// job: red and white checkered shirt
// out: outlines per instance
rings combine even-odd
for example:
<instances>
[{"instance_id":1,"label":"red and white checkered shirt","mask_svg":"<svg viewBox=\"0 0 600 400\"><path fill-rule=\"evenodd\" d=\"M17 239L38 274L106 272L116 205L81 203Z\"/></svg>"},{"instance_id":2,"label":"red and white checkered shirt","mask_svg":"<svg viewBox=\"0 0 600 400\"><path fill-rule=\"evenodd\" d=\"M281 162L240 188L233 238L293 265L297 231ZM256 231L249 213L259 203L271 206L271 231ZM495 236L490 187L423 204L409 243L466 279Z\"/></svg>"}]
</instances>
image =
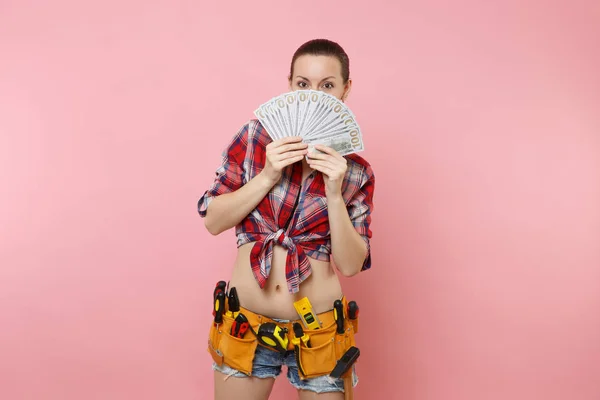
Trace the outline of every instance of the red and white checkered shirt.
<instances>
[{"instance_id":1,"label":"red and white checkered shirt","mask_svg":"<svg viewBox=\"0 0 600 400\"><path fill-rule=\"evenodd\" d=\"M302 187L302 164L298 162L283 169L281 179L249 215L244 218L235 228L238 246L254 241L250 256L251 267L259 285L262 289L269 277L274 243L287 248L286 275L289 293L298 293L299 286L311 273L310 257L318 260L329 261L331 250L330 232L324 180L320 172L314 171ZM239 130L222 154L222 165L217 169L214 182L198 201L198 211L201 217L205 216L210 202L216 196L235 191L261 172L265 165L266 147L272 140L258 120L252 119ZM368 253L361 270L368 270L371 266L370 239L372 235L370 228L374 189L374 176L371 166L360 156L352 154L347 156L347 170L342 187L342 193L352 224L367 244Z\"/></svg>"}]
</instances>

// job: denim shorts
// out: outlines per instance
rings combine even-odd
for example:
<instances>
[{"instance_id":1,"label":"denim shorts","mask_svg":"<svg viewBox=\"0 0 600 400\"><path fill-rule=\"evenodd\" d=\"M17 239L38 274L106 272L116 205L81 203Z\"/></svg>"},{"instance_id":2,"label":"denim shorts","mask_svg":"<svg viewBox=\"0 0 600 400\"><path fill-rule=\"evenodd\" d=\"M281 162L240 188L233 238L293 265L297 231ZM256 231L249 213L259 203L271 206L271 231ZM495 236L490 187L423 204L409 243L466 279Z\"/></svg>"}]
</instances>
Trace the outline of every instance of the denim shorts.
<instances>
[{"instance_id":1,"label":"denim shorts","mask_svg":"<svg viewBox=\"0 0 600 400\"><path fill-rule=\"evenodd\" d=\"M336 392L344 392L344 383L343 379L337 378L333 378L327 375L302 380L299 376L298 369L294 352L290 350L283 354L274 351L266 348L261 345L257 345L253 361L253 367L251 376L261 378L276 378L282 371L282 366L287 366L287 377L289 382L297 389L312 391L317 393ZM213 370L218 371L226 375L241 378L248 377L247 375L228 366L224 363L220 366L213 362ZM358 378L355 368L353 364L353 387L358 384ZM286 320L282 320L272 319L279 322L289 322Z\"/></svg>"}]
</instances>

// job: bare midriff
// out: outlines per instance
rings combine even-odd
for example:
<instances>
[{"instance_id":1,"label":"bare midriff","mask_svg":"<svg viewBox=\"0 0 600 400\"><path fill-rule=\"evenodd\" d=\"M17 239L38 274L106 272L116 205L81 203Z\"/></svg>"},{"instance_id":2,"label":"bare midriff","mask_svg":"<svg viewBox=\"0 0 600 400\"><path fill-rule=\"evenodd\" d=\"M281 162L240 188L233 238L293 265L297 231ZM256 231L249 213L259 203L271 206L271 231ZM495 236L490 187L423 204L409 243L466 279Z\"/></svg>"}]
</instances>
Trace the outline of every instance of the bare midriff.
<instances>
[{"instance_id":1,"label":"bare midriff","mask_svg":"<svg viewBox=\"0 0 600 400\"><path fill-rule=\"evenodd\" d=\"M287 285L285 273L287 250L279 245L274 245L270 274L264 288L260 288L254 276L250 263L250 253L254 243L246 243L238 248L238 252L229 284L229 287L236 287L241 306L247 309L267 317L292 320L297 319L298 315L292 303L306 296L310 301L316 314L331 310L335 300L341 298L342 292L340 281L330 262L309 258L311 265L311 275L301 283L299 292L294 294L290 293Z\"/></svg>"}]
</instances>

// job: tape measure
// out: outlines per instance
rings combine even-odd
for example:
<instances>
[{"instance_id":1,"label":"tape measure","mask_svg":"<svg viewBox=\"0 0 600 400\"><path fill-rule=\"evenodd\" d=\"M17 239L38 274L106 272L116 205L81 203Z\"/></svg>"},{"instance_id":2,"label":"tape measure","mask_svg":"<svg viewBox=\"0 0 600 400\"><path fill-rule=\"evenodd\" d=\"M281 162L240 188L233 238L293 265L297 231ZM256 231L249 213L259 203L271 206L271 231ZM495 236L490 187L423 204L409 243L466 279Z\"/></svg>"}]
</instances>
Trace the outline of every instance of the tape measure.
<instances>
[{"instance_id":1,"label":"tape measure","mask_svg":"<svg viewBox=\"0 0 600 400\"><path fill-rule=\"evenodd\" d=\"M257 330L256 335L259 342L265 346L273 349L283 354L287 351L288 344L287 329L279 326L271 322L260 324Z\"/></svg>"},{"instance_id":2,"label":"tape measure","mask_svg":"<svg viewBox=\"0 0 600 400\"><path fill-rule=\"evenodd\" d=\"M319 329L321 326L320 322L317 318L316 314L314 314L311 304L307 297L305 297L295 302L294 301L294 306L304 325L308 329Z\"/></svg>"}]
</instances>

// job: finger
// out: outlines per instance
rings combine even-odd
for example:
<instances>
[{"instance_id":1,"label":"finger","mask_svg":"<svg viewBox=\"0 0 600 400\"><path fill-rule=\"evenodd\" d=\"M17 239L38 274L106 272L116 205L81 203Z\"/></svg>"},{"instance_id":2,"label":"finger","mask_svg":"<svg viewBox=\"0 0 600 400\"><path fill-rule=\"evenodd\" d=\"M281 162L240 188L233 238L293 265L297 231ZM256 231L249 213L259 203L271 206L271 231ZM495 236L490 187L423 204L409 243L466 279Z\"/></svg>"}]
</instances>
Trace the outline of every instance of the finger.
<instances>
[{"instance_id":1,"label":"finger","mask_svg":"<svg viewBox=\"0 0 600 400\"><path fill-rule=\"evenodd\" d=\"M333 176L335 175L335 171L330 168L327 167L322 165L311 165L311 169L312 168L328 176L328 177Z\"/></svg>"},{"instance_id":2,"label":"finger","mask_svg":"<svg viewBox=\"0 0 600 400\"><path fill-rule=\"evenodd\" d=\"M336 150L328 146L320 145L318 144L314 147L318 150L335 157L339 159L343 158Z\"/></svg>"},{"instance_id":3,"label":"finger","mask_svg":"<svg viewBox=\"0 0 600 400\"><path fill-rule=\"evenodd\" d=\"M307 150L308 145L303 143L294 143L296 144L292 144L282 145L278 147L267 148L267 155L278 155L286 152L300 150Z\"/></svg>"},{"instance_id":4,"label":"finger","mask_svg":"<svg viewBox=\"0 0 600 400\"><path fill-rule=\"evenodd\" d=\"M299 150L295 151L290 151L283 153L275 155L276 160L279 161L293 157L302 156L302 157L306 155L307 154L307 150Z\"/></svg>"},{"instance_id":5,"label":"finger","mask_svg":"<svg viewBox=\"0 0 600 400\"><path fill-rule=\"evenodd\" d=\"M298 136L292 136L288 137L285 137L274 141L269 144L273 147L278 147L285 144L301 142L302 138Z\"/></svg>"},{"instance_id":6,"label":"finger","mask_svg":"<svg viewBox=\"0 0 600 400\"><path fill-rule=\"evenodd\" d=\"M316 158L317 157L312 157L311 154L307 154L307 162L310 163L316 162L329 164L338 168L345 168L347 167L347 163L345 159L340 160L333 156L327 155L321 155L320 157Z\"/></svg>"},{"instance_id":7,"label":"finger","mask_svg":"<svg viewBox=\"0 0 600 400\"><path fill-rule=\"evenodd\" d=\"M266 154L268 159L273 162L286 158L290 156L295 156L300 154L304 156L309 152L305 146L294 146L290 150L282 151L276 148L274 149L269 149Z\"/></svg>"},{"instance_id":8,"label":"finger","mask_svg":"<svg viewBox=\"0 0 600 400\"><path fill-rule=\"evenodd\" d=\"M295 150L303 150L308 148L308 144L304 143L295 143L291 144L285 144L280 146L273 149L271 150L275 153L282 153Z\"/></svg>"},{"instance_id":9,"label":"finger","mask_svg":"<svg viewBox=\"0 0 600 400\"><path fill-rule=\"evenodd\" d=\"M313 160L326 160L335 159L335 157L331 155L324 153L314 152L310 152L308 155L309 158Z\"/></svg>"},{"instance_id":10,"label":"finger","mask_svg":"<svg viewBox=\"0 0 600 400\"><path fill-rule=\"evenodd\" d=\"M314 167L318 166L320 167L327 168L333 171L339 171L340 174L342 174L342 168L338 165L337 164L326 161L316 160L310 160L308 163L310 167Z\"/></svg>"},{"instance_id":11,"label":"finger","mask_svg":"<svg viewBox=\"0 0 600 400\"><path fill-rule=\"evenodd\" d=\"M298 155L300 156L296 156L285 159L277 163L277 167L280 168L282 168L292 164L301 160L305 156L303 155Z\"/></svg>"}]
</instances>

